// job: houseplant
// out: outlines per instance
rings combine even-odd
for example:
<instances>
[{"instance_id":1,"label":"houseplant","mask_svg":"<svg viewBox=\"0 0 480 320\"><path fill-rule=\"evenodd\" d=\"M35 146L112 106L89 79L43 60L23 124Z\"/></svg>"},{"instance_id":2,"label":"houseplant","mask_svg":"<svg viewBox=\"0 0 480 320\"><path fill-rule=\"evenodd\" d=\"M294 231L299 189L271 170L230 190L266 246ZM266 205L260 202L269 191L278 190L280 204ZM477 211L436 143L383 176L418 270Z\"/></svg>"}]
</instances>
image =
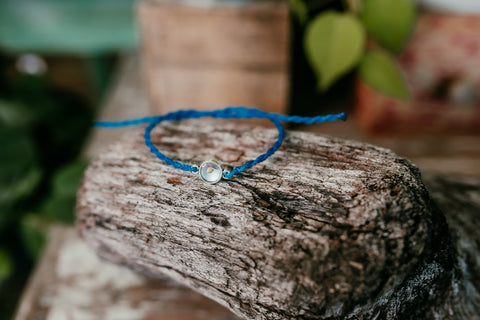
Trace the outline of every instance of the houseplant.
<instances>
[{"instance_id":1,"label":"houseplant","mask_svg":"<svg viewBox=\"0 0 480 320\"><path fill-rule=\"evenodd\" d=\"M321 91L326 91L345 74L357 68L359 78L367 84L384 94L400 99L406 99L410 96L404 79L396 63L395 55L401 52L405 46L415 26L416 16L416 6L413 0L386 1L378 0L342 0L341 10L334 10L326 9L332 0L315 1L299 0L289 0L289 5L296 18L304 27L303 43L306 56L317 77L318 87Z\"/></svg>"},{"instance_id":2,"label":"houseplant","mask_svg":"<svg viewBox=\"0 0 480 320\"><path fill-rule=\"evenodd\" d=\"M480 8L478 1L464 0L454 2L442 0L421 0L422 9L418 19L417 26L407 46L397 60L409 86L411 99L407 101L399 101L383 95L359 82L356 89L356 119L363 130L372 133L435 134L480 134L480 63L480 40L478 31L480 27Z\"/></svg>"}]
</instances>

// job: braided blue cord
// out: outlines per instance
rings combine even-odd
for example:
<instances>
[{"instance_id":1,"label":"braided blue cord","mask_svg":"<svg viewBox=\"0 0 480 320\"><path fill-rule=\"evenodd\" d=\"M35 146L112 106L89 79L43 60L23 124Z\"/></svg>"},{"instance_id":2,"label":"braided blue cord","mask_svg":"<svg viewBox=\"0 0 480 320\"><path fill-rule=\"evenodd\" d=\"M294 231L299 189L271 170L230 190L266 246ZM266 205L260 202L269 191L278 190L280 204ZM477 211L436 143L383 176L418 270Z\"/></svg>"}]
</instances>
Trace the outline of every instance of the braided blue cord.
<instances>
[{"instance_id":1,"label":"braided blue cord","mask_svg":"<svg viewBox=\"0 0 480 320\"><path fill-rule=\"evenodd\" d=\"M272 147L267 150L267 152L257 157L256 159L248 161L241 166L235 168L230 172L223 173L223 177L228 179L241 172L252 167L257 164L264 161L276 152L283 142L285 134L284 129L280 121L276 119L270 119L276 126L278 130L278 136L277 140ZM191 172L195 172L199 169L195 166L193 166L176 161L168 157L159 151L154 145L151 140L151 134L152 130L156 127L161 120L159 121L152 122L146 127L144 135L145 142L150 151L167 164L179 169Z\"/></svg>"},{"instance_id":2,"label":"braided blue cord","mask_svg":"<svg viewBox=\"0 0 480 320\"><path fill-rule=\"evenodd\" d=\"M131 119L120 121L109 121L95 122L94 127L114 128L144 124L148 124L144 134L145 143L152 153L167 164L182 170L192 172L197 172L199 167L186 164L173 160L162 153L154 146L151 140L151 132L161 121L173 121L185 119L196 119L205 117L209 117L227 119L249 119L253 118L268 119L274 123L278 130L278 137L276 142L265 153L260 155L256 159L247 161L243 165L236 167L230 172L224 172L223 178L230 178L257 164L266 160L276 152L283 142L285 134L284 128L280 121L287 122L310 124L341 120L346 120L346 113L332 114L323 116L307 117L281 115L267 112L254 108L250 108L239 106L236 107L229 107L222 109L209 111L189 110L181 110L168 113L164 115L146 117L135 119Z\"/></svg>"},{"instance_id":3,"label":"braided blue cord","mask_svg":"<svg viewBox=\"0 0 480 320\"><path fill-rule=\"evenodd\" d=\"M199 169L197 167L182 163L174 160L168 157L159 151L154 145L151 140L151 131L157 126L160 121L152 122L146 127L144 135L145 143L152 153L156 155L159 159L163 161L168 165L170 165L176 168L191 172L195 172Z\"/></svg>"}]
</instances>

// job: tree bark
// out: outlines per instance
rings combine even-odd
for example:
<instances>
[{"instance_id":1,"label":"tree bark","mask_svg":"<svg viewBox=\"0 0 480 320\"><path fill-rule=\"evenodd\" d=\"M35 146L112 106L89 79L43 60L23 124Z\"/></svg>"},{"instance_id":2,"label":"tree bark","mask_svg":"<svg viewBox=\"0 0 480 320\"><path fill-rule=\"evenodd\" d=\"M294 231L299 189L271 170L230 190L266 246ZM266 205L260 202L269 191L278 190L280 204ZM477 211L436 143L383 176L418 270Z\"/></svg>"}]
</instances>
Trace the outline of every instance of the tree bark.
<instances>
[{"instance_id":1,"label":"tree bark","mask_svg":"<svg viewBox=\"0 0 480 320\"><path fill-rule=\"evenodd\" d=\"M48 244L27 285L18 306L14 320L152 320L240 320L230 312L213 301L166 277L154 279L142 276L124 268L99 260L96 254L78 237L74 228L54 226L50 231Z\"/></svg>"},{"instance_id":2,"label":"tree bark","mask_svg":"<svg viewBox=\"0 0 480 320\"><path fill-rule=\"evenodd\" d=\"M475 281L466 279L444 216L431 199L416 167L388 150L352 141L300 132L289 132L280 150L271 158L233 178L214 185L208 185L195 175L166 165L155 157L144 144L142 132L132 129L131 133L105 151L87 170L77 199L77 223L82 236L103 258L150 275L166 275L189 286L226 306L239 315L249 319L405 319L420 318L467 319L478 312L478 294L462 301L465 288L476 293ZM163 124L154 130L152 140L162 152L182 162L196 164L208 159L216 159L225 164L237 166L265 151L276 140L276 131L264 128L187 121Z\"/></svg>"}]
</instances>

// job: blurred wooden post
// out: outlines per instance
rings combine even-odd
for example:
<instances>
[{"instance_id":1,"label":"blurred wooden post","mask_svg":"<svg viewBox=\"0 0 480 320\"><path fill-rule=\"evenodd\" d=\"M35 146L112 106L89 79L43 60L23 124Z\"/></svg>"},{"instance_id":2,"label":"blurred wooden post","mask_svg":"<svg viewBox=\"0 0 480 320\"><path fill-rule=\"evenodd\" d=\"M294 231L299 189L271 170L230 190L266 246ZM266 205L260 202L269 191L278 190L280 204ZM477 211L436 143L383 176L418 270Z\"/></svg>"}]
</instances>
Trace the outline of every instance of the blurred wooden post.
<instances>
[{"instance_id":1,"label":"blurred wooden post","mask_svg":"<svg viewBox=\"0 0 480 320\"><path fill-rule=\"evenodd\" d=\"M289 27L288 10L285 2L269 0L249 1L226 1L222 0L204 1L142 0L139 4L138 13L142 36L142 56L152 113L162 113L183 108L212 109L232 105L244 105L258 107L268 111L284 113L287 107L289 80Z\"/></svg>"}]
</instances>

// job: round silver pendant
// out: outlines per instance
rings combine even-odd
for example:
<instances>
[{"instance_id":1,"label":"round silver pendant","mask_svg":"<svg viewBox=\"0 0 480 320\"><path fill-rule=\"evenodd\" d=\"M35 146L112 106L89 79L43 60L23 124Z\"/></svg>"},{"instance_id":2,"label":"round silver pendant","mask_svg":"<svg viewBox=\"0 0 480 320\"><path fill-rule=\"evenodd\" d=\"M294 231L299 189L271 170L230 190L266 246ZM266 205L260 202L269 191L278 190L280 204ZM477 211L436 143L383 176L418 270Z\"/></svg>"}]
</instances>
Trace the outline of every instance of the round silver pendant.
<instances>
[{"instance_id":1,"label":"round silver pendant","mask_svg":"<svg viewBox=\"0 0 480 320\"><path fill-rule=\"evenodd\" d=\"M220 165L217 161L213 160L207 160L202 163L199 168L199 174L202 180L203 180L211 184L214 184L220 181L222 177L223 173L223 171Z\"/></svg>"}]
</instances>

